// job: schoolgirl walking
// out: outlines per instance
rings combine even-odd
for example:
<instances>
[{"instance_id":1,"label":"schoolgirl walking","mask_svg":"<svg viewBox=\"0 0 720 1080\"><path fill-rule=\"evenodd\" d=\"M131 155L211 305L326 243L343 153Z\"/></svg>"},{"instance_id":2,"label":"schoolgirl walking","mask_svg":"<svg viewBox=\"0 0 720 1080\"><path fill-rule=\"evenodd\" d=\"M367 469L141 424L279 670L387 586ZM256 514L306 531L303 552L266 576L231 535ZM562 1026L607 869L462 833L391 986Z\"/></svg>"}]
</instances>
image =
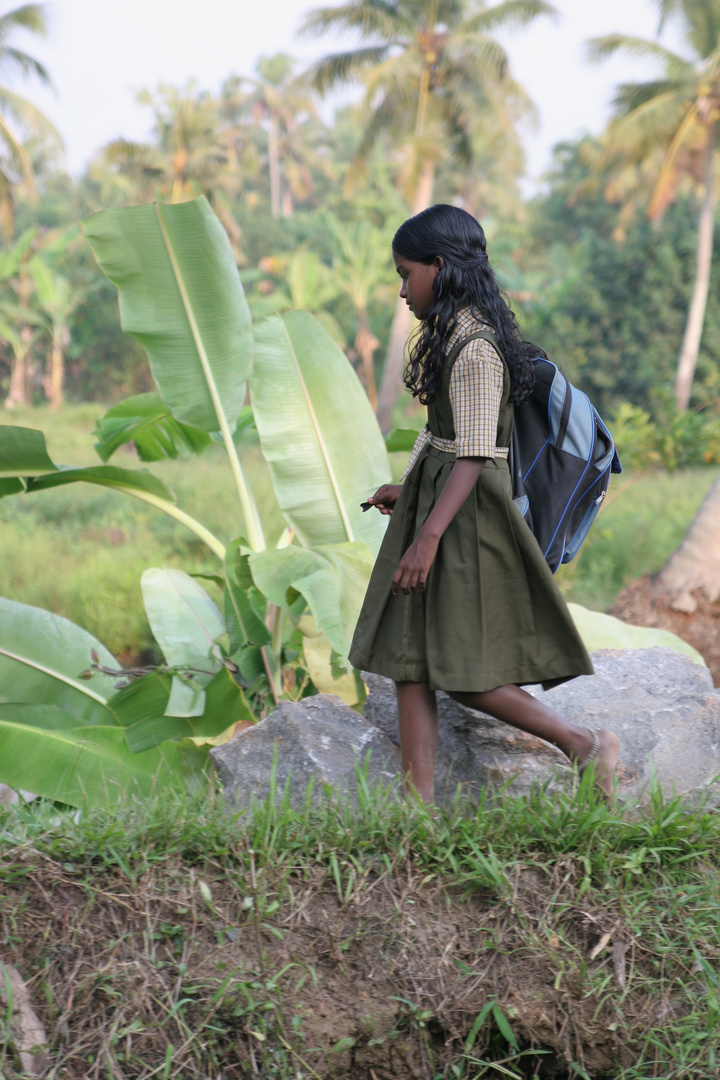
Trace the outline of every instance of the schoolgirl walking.
<instances>
[{"instance_id":1,"label":"schoolgirl walking","mask_svg":"<svg viewBox=\"0 0 720 1080\"><path fill-rule=\"evenodd\" d=\"M405 383L428 409L428 422L415 445L400 485L383 485L368 501L383 514L392 515L367 591L349 655L354 667L387 676L396 683L402 763L407 784L423 801L432 802L438 720L435 690L442 689L456 700L556 745L569 759L582 767L594 760L597 784L611 795L619 741L611 731L595 731L572 724L521 689L523 685L541 683L546 689L579 675L594 673L592 665L538 544L514 505L507 458L512 434L514 404L522 401L532 385L531 353L519 332L515 317L502 298L489 263L484 232L474 217L454 206L436 205L403 223L393 239L393 258L401 280L400 293L421 325L411 340ZM492 332L499 351L485 338L466 340L476 331Z\"/></svg>"}]
</instances>

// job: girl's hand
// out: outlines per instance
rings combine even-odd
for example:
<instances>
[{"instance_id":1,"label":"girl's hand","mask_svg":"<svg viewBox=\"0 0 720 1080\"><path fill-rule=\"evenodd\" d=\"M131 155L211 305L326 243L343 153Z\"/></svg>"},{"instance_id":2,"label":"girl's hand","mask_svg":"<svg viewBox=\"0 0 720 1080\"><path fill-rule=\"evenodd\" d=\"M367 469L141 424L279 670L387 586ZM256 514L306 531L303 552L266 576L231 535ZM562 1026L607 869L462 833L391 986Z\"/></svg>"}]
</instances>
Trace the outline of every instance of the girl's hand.
<instances>
[{"instance_id":1,"label":"girl's hand","mask_svg":"<svg viewBox=\"0 0 720 1080\"><path fill-rule=\"evenodd\" d=\"M410 546L399 563L392 580L392 591L394 596L400 591L406 594L425 590L428 575L437 553L438 541L430 538L424 538L421 533Z\"/></svg>"},{"instance_id":2,"label":"girl's hand","mask_svg":"<svg viewBox=\"0 0 720 1080\"><path fill-rule=\"evenodd\" d=\"M386 516L391 515L402 488L402 485L382 485L367 501L378 509L380 513Z\"/></svg>"}]
</instances>

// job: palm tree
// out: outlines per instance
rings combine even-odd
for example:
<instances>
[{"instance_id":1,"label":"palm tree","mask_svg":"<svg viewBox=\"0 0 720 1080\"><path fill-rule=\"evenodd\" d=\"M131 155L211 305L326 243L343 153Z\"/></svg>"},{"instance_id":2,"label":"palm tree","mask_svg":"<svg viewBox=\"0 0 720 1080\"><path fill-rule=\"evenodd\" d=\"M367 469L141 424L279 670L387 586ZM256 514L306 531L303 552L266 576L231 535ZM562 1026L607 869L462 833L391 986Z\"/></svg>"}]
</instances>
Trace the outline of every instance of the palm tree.
<instances>
[{"instance_id":1,"label":"palm tree","mask_svg":"<svg viewBox=\"0 0 720 1080\"><path fill-rule=\"evenodd\" d=\"M30 191L34 191L33 163L22 141L29 135L46 139L58 150L62 145L62 140L48 119L29 101L5 85L5 80L16 75L37 77L43 84L50 85L50 77L45 67L33 57L11 44L13 36L20 30L45 36L47 29L43 4L25 4L0 16L0 100L0 226L7 240L11 240L14 229L14 192L19 183L24 183Z\"/></svg>"},{"instance_id":2,"label":"palm tree","mask_svg":"<svg viewBox=\"0 0 720 1080\"><path fill-rule=\"evenodd\" d=\"M10 360L10 386L4 405L8 409L26 405L33 397L27 393L33 347L37 336L35 315L30 304L33 291L33 281L27 267L33 256L36 238L35 230L28 230L11 246L4 247L0 254L0 339L9 345L12 356Z\"/></svg>"},{"instance_id":3,"label":"palm tree","mask_svg":"<svg viewBox=\"0 0 720 1080\"><path fill-rule=\"evenodd\" d=\"M35 255L31 261L29 267L35 286L36 299L40 317L39 325L43 333L50 338L50 350L48 354L44 386L51 410L56 410L64 403L65 352L71 340L70 327L71 318L80 304L85 300L90 290L75 286L63 275L53 273L47 262L39 255Z\"/></svg>"},{"instance_id":4,"label":"palm tree","mask_svg":"<svg viewBox=\"0 0 720 1080\"><path fill-rule=\"evenodd\" d=\"M323 218L334 241L332 282L339 295L345 296L351 301L356 319L356 329L354 347L360 361L364 385L373 410L377 410L377 393L374 372L373 356L380 343L372 329L368 310L371 299L387 291L387 274L385 268L389 244L387 234L376 228L366 218L348 225L330 213L326 213Z\"/></svg>"},{"instance_id":5,"label":"palm tree","mask_svg":"<svg viewBox=\"0 0 720 1080\"><path fill-rule=\"evenodd\" d=\"M238 157L236 132L228 132L218 101L207 92L198 93L191 82L181 89L161 84L155 95L145 89L138 94L138 102L151 108L154 114L154 142L145 144L119 139L105 145L93 167L94 178L99 179L105 201L116 201L116 195L144 202L160 197L172 203L183 202L203 194L207 197L226 229L237 253L241 233L232 213L230 198L240 190L242 174Z\"/></svg>"},{"instance_id":6,"label":"palm tree","mask_svg":"<svg viewBox=\"0 0 720 1080\"><path fill-rule=\"evenodd\" d=\"M248 104L255 123L265 131L272 214L275 218L292 216L295 200L306 200L313 187L313 168L327 173L332 163L320 153L326 140L324 129L318 118L315 103L306 85L294 77L295 61L287 54L279 53L273 56L259 58L256 67L257 78L250 80L252 87L249 97Z\"/></svg>"},{"instance_id":7,"label":"palm tree","mask_svg":"<svg viewBox=\"0 0 720 1080\"><path fill-rule=\"evenodd\" d=\"M340 6L316 9L308 14L302 32L323 33L331 28L360 33L363 46L325 57L308 73L321 93L339 83L358 78L366 86L362 109L365 127L355 162L356 169L381 134L387 133L396 146L399 180L413 214L431 204L436 168L441 161L450 158L467 166L473 159L475 146L490 118L510 132L533 109L524 91L510 74L506 52L491 35L495 30L513 24L524 24L554 9L544 0L504 0L492 7L483 0L348 0ZM405 303L397 303L379 397L378 418L386 431L399 387L404 343L408 335L410 316Z\"/></svg>"},{"instance_id":8,"label":"palm tree","mask_svg":"<svg viewBox=\"0 0 720 1080\"><path fill-rule=\"evenodd\" d=\"M656 58L664 69L662 77L649 82L620 85L616 99L616 113L608 132L610 155L624 166L650 166L654 175L648 214L658 220L678 194L683 178L702 192L694 286L678 362L675 391L678 409L688 409L694 372L702 336L711 271L716 194L714 173L718 162L718 125L720 121L720 0L654 0L660 15L658 34L672 16L681 22L689 57L682 56L653 41L617 34L591 40L591 54L599 58L618 52Z\"/></svg>"},{"instance_id":9,"label":"palm tree","mask_svg":"<svg viewBox=\"0 0 720 1080\"><path fill-rule=\"evenodd\" d=\"M720 481L715 481L680 546L673 554L653 582L653 590L656 595L663 596L674 610L692 613L698 608L698 592L714 604L720 596L720 544L718 526L720 519Z\"/></svg>"}]
</instances>

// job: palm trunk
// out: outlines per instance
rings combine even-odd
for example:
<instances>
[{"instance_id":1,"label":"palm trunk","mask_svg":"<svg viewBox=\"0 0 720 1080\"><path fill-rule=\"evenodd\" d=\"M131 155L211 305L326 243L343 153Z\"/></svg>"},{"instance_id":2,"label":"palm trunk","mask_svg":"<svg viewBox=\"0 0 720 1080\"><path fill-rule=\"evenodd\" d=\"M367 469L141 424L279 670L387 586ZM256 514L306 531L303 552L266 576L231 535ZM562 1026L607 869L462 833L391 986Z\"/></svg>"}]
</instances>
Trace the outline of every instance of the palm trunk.
<instances>
[{"instance_id":1,"label":"palm trunk","mask_svg":"<svg viewBox=\"0 0 720 1080\"><path fill-rule=\"evenodd\" d=\"M361 360L366 392L373 411L377 410L377 392L374 374L373 357L379 342L370 328L365 308L359 308L358 313L358 328L355 341L355 348Z\"/></svg>"},{"instance_id":2,"label":"palm trunk","mask_svg":"<svg viewBox=\"0 0 720 1080\"><path fill-rule=\"evenodd\" d=\"M28 404L28 397L32 402L32 393L28 395L27 387L28 371L28 358L30 354L32 345L32 330L29 325L25 324L21 326L20 335L21 347L15 351L15 356L12 364L10 386L5 405L8 409ZM32 283L29 275L26 270L21 269L19 276L17 290L20 310L28 309L29 304L29 297L32 291Z\"/></svg>"},{"instance_id":3,"label":"palm trunk","mask_svg":"<svg viewBox=\"0 0 720 1080\"><path fill-rule=\"evenodd\" d=\"M411 314L404 300L398 298L394 315L378 398L377 418L383 434L388 432L397 397L402 385L401 377L404 358L404 348L411 326ZM425 158L422 165L412 212L413 216L429 206L431 202L434 182L435 162Z\"/></svg>"},{"instance_id":4,"label":"palm trunk","mask_svg":"<svg viewBox=\"0 0 720 1080\"><path fill-rule=\"evenodd\" d=\"M713 245L715 196L714 177L714 156L718 125L717 121L709 127L705 153L705 163L704 172L705 192L700 216L695 280L692 297L679 358L675 388L675 394L678 409L684 412L688 409L694 373L702 336L710 280Z\"/></svg>"},{"instance_id":5,"label":"palm trunk","mask_svg":"<svg viewBox=\"0 0 720 1080\"><path fill-rule=\"evenodd\" d=\"M270 115L268 134L268 149L271 199L271 210L273 218L279 218L281 214L280 167L276 118Z\"/></svg>"},{"instance_id":6,"label":"palm trunk","mask_svg":"<svg viewBox=\"0 0 720 1080\"><path fill-rule=\"evenodd\" d=\"M18 406L24 406L26 402L26 353L24 349L15 355L12 362L9 392L5 402L6 409L12 409Z\"/></svg>"},{"instance_id":7,"label":"palm trunk","mask_svg":"<svg viewBox=\"0 0 720 1080\"><path fill-rule=\"evenodd\" d=\"M55 340L49 357L50 369L47 384L47 392L50 408L54 412L64 403L64 354L61 340Z\"/></svg>"},{"instance_id":8,"label":"palm trunk","mask_svg":"<svg viewBox=\"0 0 720 1080\"><path fill-rule=\"evenodd\" d=\"M711 488L679 548L671 557L654 582L654 591L666 597L673 609L689 613L696 611L697 602L693 594L698 590L702 591L709 601L713 602L720 597L720 477Z\"/></svg>"}]
</instances>

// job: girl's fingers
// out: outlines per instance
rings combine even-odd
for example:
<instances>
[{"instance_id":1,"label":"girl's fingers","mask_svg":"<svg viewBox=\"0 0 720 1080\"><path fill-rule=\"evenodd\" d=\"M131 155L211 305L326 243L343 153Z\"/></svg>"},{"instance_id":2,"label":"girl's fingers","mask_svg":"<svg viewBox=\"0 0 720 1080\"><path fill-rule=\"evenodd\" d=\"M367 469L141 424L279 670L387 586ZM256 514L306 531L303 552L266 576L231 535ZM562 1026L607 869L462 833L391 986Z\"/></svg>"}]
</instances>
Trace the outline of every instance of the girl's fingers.
<instances>
[{"instance_id":1,"label":"girl's fingers","mask_svg":"<svg viewBox=\"0 0 720 1080\"><path fill-rule=\"evenodd\" d=\"M420 591L424 591L425 583L422 577L422 572L419 568L412 566L404 566L401 561L392 579L392 591L395 596L400 591L407 595Z\"/></svg>"}]
</instances>

